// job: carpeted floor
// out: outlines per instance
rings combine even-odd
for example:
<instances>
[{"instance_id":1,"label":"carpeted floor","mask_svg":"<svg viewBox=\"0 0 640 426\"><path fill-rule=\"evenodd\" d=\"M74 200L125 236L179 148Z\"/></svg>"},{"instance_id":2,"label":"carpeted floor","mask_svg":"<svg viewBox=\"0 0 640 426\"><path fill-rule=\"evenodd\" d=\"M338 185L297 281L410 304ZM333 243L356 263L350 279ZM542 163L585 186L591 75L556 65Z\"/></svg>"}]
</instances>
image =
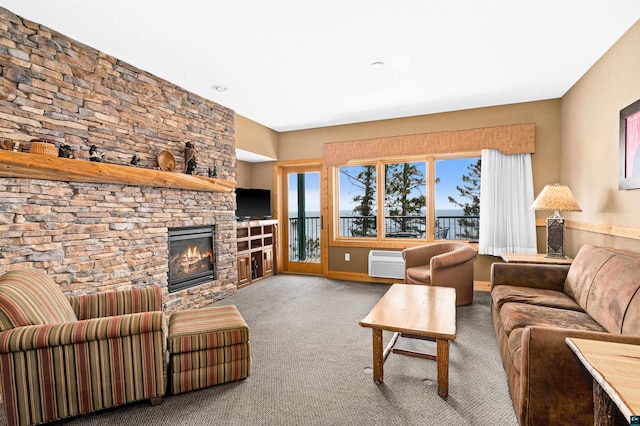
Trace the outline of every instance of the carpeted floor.
<instances>
[{"instance_id":1,"label":"carpeted floor","mask_svg":"<svg viewBox=\"0 0 640 426\"><path fill-rule=\"evenodd\" d=\"M437 396L436 362L392 353L384 365L384 384L376 385L372 379L372 345L371 330L357 325L387 290L387 285L329 280L321 277L277 275L247 287L216 305L236 305L249 325L251 332L252 374L248 379L175 396L169 394L160 406L153 407L144 401L75 418L60 424L89 425L283 425L517 425L491 322L488 293L476 292L474 304L457 308L457 338L450 346L449 397L445 400ZM398 347L435 351L433 342L400 339ZM392 334L384 332L385 342Z\"/></svg>"}]
</instances>

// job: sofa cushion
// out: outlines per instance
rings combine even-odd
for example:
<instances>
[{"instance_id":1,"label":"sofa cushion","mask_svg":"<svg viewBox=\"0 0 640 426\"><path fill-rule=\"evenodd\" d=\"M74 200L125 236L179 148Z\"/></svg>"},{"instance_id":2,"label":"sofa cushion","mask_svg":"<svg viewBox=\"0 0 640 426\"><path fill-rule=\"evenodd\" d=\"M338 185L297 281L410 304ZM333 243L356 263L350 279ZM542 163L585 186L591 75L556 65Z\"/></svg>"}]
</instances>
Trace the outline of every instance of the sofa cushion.
<instances>
[{"instance_id":1,"label":"sofa cushion","mask_svg":"<svg viewBox=\"0 0 640 426\"><path fill-rule=\"evenodd\" d=\"M606 249L589 245L583 245L577 254L570 267L565 281L564 292L572 298L585 310L590 289L594 279L602 266L616 254Z\"/></svg>"},{"instance_id":2,"label":"sofa cushion","mask_svg":"<svg viewBox=\"0 0 640 426\"><path fill-rule=\"evenodd\" d=\"M552 307L562 309L566 309L583 312L582 308L571 298L565 294L559 291L529 287L525 287L506 285L495 286L491 293L493 304L498 312L505 303L524 303L534 305Z\"/></svg>"},{"instance_id":3,"label":"sofa cushion","mask_svg":"<svg viewBox=\"0 0 640 426\"><path fill-rule=\"evenodd\" d=\"M611 258L601 267L594 280L589 293L586 305L586 312L611 333L620 334L623 329L623 322L630 306L631 301L640 289L640 257L633 257L625 255L616 255Z\"/></svg>"},{"instance_id":4,"label":"sofa cushion","mask_svg":"<svg viewBox=\"0 0 640 426\"><path fill-rule=\"evenodd\" d=\"M606 331L605 329L590 317L587 313L563 309L559 309L545 306L539 306L522 303L507 303L502 306L499 315L505 331L509 335L512 330L529 326L541 326L558 327L575 330Z\"/></svg>"},{"instance_id":5,"label":"sofa cushion","mask_svg":"<svg viewBox=\"0 0 640 426\"><path fill-rule=\"evenodd\" d=\"M34 269L28 269L8 272L0 277L0 329L4 331L18 327L31 325L52 324L78 321L71 306L57 284L43 271Z\"/></svg>"}]
</instances>

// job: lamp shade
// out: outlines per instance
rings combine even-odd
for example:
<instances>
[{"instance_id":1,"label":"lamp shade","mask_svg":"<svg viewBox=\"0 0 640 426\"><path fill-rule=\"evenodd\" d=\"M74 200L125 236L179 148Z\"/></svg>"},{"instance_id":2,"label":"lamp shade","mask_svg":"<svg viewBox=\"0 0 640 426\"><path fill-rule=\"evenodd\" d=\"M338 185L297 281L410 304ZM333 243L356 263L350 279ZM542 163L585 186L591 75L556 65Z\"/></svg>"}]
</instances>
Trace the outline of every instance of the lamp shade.
<instances>
[{"instance_id":1,"label":"lamp shade","mask_svg":"<svg viewBox=\"0 0 640 426\"><path fill-rule=\"evenodd\" d=\"M580 207L577 203L569 187L565 185L557 184L550 184L545 186L530 208L536 210L565 211L582 211Z\"/></svg>"}]
</instances>

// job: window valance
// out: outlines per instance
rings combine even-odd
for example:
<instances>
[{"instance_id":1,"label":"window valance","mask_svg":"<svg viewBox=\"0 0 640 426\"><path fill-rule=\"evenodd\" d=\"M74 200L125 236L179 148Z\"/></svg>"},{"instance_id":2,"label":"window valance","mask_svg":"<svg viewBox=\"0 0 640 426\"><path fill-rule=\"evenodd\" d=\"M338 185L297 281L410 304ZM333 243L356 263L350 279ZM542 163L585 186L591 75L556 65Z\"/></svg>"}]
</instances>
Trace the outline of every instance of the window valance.
<instances>
[{"instance_id":1,"label":"window valance","mask_svg":"<svg viewBox=\"0 0 640 426\"><path fill-rule=\"evenodd\" d=\"M496 149L504 154L535 153L535 123L520 124L479 128L473 129L394 136L341 142L327 143L324 147L325 166L338 166L346 164L349 160L380 158L398 156L405 156L472 151L479 151L483 149Z\"/></svg>"}]
</instances>

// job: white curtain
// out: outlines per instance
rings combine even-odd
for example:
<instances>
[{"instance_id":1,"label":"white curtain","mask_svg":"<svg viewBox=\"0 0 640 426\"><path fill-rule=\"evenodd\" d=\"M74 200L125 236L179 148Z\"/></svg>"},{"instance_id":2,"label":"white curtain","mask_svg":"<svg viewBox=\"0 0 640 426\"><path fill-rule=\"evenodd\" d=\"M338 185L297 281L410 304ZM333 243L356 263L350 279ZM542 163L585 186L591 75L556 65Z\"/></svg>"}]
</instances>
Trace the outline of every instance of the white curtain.
<instances>
[{"instance_id":1,"label":"white curtain","mask_svg":"<svg viewBox=\"0 0 640 426\"><path fill-rule=\"evenodd\" d=\"M529 208L534 201L531 159L530 154L504 155L494 149L482 150L480 210L479 253L498 256L502 253L537 253L535 218L535 212Z\"/></svg>"}]
</instances>

